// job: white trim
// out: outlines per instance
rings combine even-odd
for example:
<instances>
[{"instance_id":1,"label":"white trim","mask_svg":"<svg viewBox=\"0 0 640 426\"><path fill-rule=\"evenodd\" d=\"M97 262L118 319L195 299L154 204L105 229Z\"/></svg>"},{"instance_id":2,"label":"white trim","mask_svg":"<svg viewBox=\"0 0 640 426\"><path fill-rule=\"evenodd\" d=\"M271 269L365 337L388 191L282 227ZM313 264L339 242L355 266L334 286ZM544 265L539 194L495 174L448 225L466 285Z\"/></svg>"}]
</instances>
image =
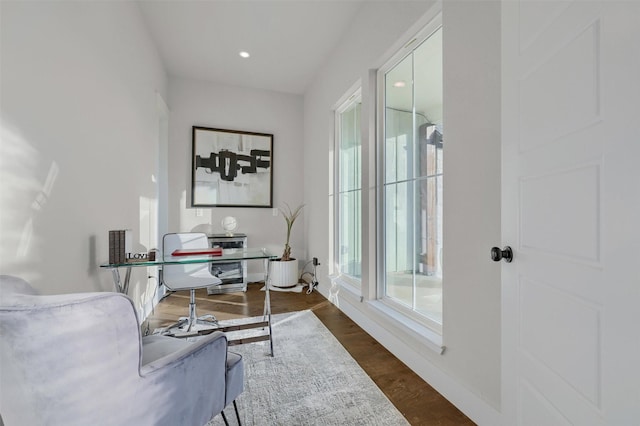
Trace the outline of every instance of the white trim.
<instances>
[{"instance_id":1,"label":"white trim","mask_svg":"<svg viewBox=\"0 0 640 426\"><path fill-rule=\"evenodd\" d=\"M259 282L263 282L265 279L265 273L263 272L254 272L250 273L247 273L247 283Z\"/></svg>"},{"instance_id":2,"label":"white trim","mask_svg":"<svg viewBox=\"0 0 640 426\"><path fill-rule=\"evenodd\" d=\"M414 322L425 328L430 330L431 333L435 333L440 336L442 336L442 324L431 318L409 308L405 305L389 297L384 296L384 297L377 299L376 302L383 306L382 310L396 313L392 316L400 318L406 318L407 322Z\"/></svg>"},{"instance_id":3,"label":"white trim","mask_svg":"<svg viewBox=\"0 0 640 426\"><path fill-rule=\"evenodd\" d=\"M169 221L168 216L169 204L168 200L169 186L168 172L169 142L170 111L166 103L160 93L156 91L156 109L158 116L157 128L158 132L157 138L158 144L158 154L156 168L156 185L157 195L156 199L157 217L157 238L156 243L159 245L163 235L169 232Z\"/></svg>"},{"instance_id":4,"label":"white trim","mask_svg":"<svg viewBox=\"0 0 640 426\"><path fill-rule=\"evenodd\" d=\"M419 322L412 320L386 305L382 302L374 300L370 301L366 301L339 277L330 277L332 284L340 286L336 295L337 301L344 301L351 305L355 306L359 311L367 317L367 324L372 321L402 340L407 342L412 347L419 347L430 350L440 355L443 354L446 348L442 343L442 336Z\"/></svg>"},{"instance_id":5,"label":"white trim","mask_svg":"<svg viewBox=\"0 0 640 426\"><path fill-rule=\"evenodd\" d=\"M349 104L347 103L352 97L357 96L361 96L361 90L362 84L359 78L340 98L333 106L331 109L337 113L343 112Z\"/></svg>"},{"instance_id":6,"label":"white trim","mask_svg":"<svg viewBox=\"0 0 640 426\"><path fill-rule=\"evenodd\" d=\"M370 301L369 303L371 307L379 311L379 315L384 315L394 327L405 328L419 338L424 339L426 346L441 355L443 354L446 348L443 344L442 335L395 309L394 309L384 302L378 300L376 301Z\"/></svg>"},{"instance_id":7,"label":"white trim","mask_svg":"<svg viewBox=\"0 0 640 426\"><path fill-rule=\"evenodd\" d=\"M332 282L346 288L360 296L362 293L362 288L361 280L341 273L339 263L338 243L339 238L340 188L339 164L340 160L340 145L342 141L340 136L342 125L341 114L349 108L357 103L362 104L362 83L359 78L340 98L332 107L334 119L333 122L333 136L332 147L334 154L333 161L332 182L332 186L331 190L334 195L334 200L331 212L334 218L330 222L332 227L330 237L333 240L330 242L332 259L331 268L330 272L335 278L340 280L340 283L331 278ZM362 148L363 142L361 138L360 145L361 147L360 168L362 174ZM362 206L362 200L363 188L361 175L360 193ZM361 232L361 258L363 245L362 230ZM362 216L359 223L362 225Z\"/></svg>"},{"instance_id":8,"label":"white trim","mask_svg":"<svg viewBox=\"0 0 640 426\"><path fill-rule=\"evenodd\" d=\"M339 309L343 312L382 345L477 424L484 425L502 425L502 414L478 395L472 392L454 377L440 367L436 365L425 355L424 349L433 350L433 346L425 342L425 338L417 338L405 329L397 329L387 316L383 314L371 303L361 303L351 295L345 292L338 294Z\"/></svg>"},{"instance_id":9,"label":"white trim","mask_svg":"<svg viewBox=\"0 0 640 426\"><path fill-rule=\"evenodd\" d=\"M147 270L151 272L148 273L148 278L147 289L153 288L153 296L144 300L138 311L141 323L148 319L151 314L153 313L155 308L164 296L166 292L164 285L159 282L159 267L148 267Z\"/></svg>"},{"instance_id":10,"label":"white trim","mask_svg":"<svg viewBox=\"0 0 640 426\"><path fill-rule=\"evenodd\" d=\"M413 39L421 35L424 30L436 19L439 19L439 25L442 25L442 0L440 0L435 2L433 6L400 37L374 64L373 68L377 69L381 68Z\"/></svg>"},{"instance_id":11,"label":"white trim","mask_svg":"<svg viewBox=\"0 0 640 426\"><path fill-rule=\"evenodd\" d=\"M337 275L333 275L328 277L332 284L332 288L337 288L337 294L345 294L344 292L348 293L351 299L363 301L361 294L358 290L358 288L354 287L352 284L345 280L345 276L343 275L335 276Z\"/></svg>"},{"instance_id":12,"label":"white trim","mask_svg":"<svg viewBox=\"0 0 640 426\"><path fill-rule=\"evenodd\" d=\"M419 21L421 28L412 27L413 33L400 39L404 42L396 46L397 50L390 55L376 71L375 80L375 85L377 89L376 116L377 120L376 133L376 161L375 165L376 175L376 203L375 208L377 212L376 233L379 245L384 244L385 226L384 208L385 204L384 187L384 174L383 170L385 138L385 105L386 101L385 80L386 74L436 32L442 28L442 6L439 2L434 6ZM411 318L415 314L407 312L389 299L383 297L385 293L385 250L381 247L377 247L376 254L376 261L375 282L370 282L369 289L371 295L369 299L379 301L381 309L397 320L402 317L406 318L407 325L414 322L431 331L424 336L433 334L439 337L429 341L435 342L442 341L442 335L443 325L432 319L425 318L424 325ZM406 321L398 321L402 324ZM395 311L393 315L389 313Z\"/></svg>"},{"instance_id":13,"label":"white trim","mask_svg":"<svg viewBox=\"0 0 640 426\"><path fill-rule=\"evenodd\" d=\"M419 46L442 27L442 16L441 11L437 11L427 23L423 24L423 27L420 29L411 37L380 66L378 70L378 79L380 79L380 74L384 74L393 68L416 49ZM379 97L383 100L384 100L384 97Z\"/></svg>"},{"instance_id":14,"label":"white trim","mask_svg":"<svg viewBox=\"0 0 640 426\"><path fill-rule=\"evenodd\" d=\"M345 274L337 274L335 275L330 275L329 278L331 282L340 286L340 288L344 289L352 293L358 297L361 297L361 292L362 280Z\"/></svg>"},{"instance_id":15,"label":"white trim","mask_svg":"<svg viewBox=\"0 0 640 426\"><path fill-rule=\"evenodd\" d=\"M362 237L363 241L362 248L362 278L364 283L361 289L364 300L373 300L376 296L375 288L377 280L377 264L378 248L377 243L378 239L377 226L378 217L377 206L377 121L377 102L378 94L376 82L377 74L377 69L368 69L367 86L364 94L363 107L364 111L361 126L363 138L362 156L363 160L362 168L363 174L363 198L362 204L363 210Z\"/></svg>"}]
</instances>

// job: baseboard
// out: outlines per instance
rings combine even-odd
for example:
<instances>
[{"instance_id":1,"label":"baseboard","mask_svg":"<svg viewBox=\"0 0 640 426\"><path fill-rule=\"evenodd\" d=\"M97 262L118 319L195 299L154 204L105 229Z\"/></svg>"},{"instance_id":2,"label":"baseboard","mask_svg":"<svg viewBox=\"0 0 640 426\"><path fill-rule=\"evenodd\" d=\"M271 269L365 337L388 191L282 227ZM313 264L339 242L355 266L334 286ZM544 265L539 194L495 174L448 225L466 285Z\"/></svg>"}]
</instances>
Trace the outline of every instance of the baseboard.
<instances>
[{"instance_id":1,"label":"baseboard","mask_svg":"<svg viewBox=\"0 0 640 426\"><path fill-rule=\"evenodd\" d=\"M258 272L256 273L248 273L247 276L247 282L249 283L256 282L260 282L264 281L265 277L265 276L264 272Z\"/></svg>"},{"instance_id":2,"label":"baseboard","mask_svg":"<svg viewBox=\"0 0 640 426\"><path fill-rule=\"evenodd\" d=\"M139 312L140 320L141 324L142 323L147 320L149 316L153 313L155 308L161 300L165 297L166 293L166 289L164 285L160 285L157 289L153 298L147 301L142 308L141 312Z\"/></svg>"},{"instance_id":3,"label":"baseboard","mask_svg":"<svg viewBox=\"0 0 640 426\"><path fill-rule=\"evenodd\" d=\"M336 306L364 330L368 333L447 399L478 425L489 425L493 426L502 424L500 412L469 390L453 377L434 364L420 353L423 343L417 341L413 344L409 343L406 335L401 338L395 333L382 326L384 318L376 318L375 309L368 308L366 303L361 303L356 299L342 296L338 296L339 300L331 300ZM323 294L328 299L329 295Z\"/></svg>"}]
</instances>

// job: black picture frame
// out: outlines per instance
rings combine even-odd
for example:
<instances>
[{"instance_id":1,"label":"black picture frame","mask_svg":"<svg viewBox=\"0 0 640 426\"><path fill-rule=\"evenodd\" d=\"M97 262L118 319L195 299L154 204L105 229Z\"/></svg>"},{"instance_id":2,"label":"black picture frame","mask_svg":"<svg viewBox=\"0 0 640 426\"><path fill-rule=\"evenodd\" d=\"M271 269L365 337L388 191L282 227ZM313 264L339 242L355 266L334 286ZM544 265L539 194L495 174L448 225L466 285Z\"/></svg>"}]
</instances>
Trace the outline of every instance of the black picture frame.
<instances>
[{"instance_id":1,"label":"black picture frame","mask_svg":"<svg viewBox=\"0 0 640 426\"><path fill-rule=\"evenodd\" d=\"M273 208L273 134L193 126L192 131L192 162L191 207L246 207Z\"/></svg>"}]
</instances>

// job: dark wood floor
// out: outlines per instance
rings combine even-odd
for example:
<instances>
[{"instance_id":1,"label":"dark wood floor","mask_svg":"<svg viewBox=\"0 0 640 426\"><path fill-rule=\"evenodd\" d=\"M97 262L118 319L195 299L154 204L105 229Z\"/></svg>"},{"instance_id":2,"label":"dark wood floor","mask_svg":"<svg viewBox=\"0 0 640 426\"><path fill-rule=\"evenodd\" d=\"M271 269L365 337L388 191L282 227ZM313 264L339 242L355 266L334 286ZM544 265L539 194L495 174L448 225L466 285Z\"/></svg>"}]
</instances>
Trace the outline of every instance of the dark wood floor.
<instances>
[{"instance_id":1,"label":"dark wood floor","mask_svg":"<svg viewBox=\"0 0 640 426\"><path fill-rule=\"evenodd\" d=\"M474 423L369 335L332 304L316 291L311 294L277 292L273 291L271 295L272 314L306 310L311 310L320 319L404 416L410 424L423 426L434 425L474 425ZM221 320L262 315L263 309L264 292L260 291L261 283L249 284L247 293L242 292L208 296L205 290L197 290L196 302L198 316L211 313ZM178 292L170 295L162 300L148 321L150 330L167 325L188 312L189 292Z\"/></svg>"}]
</instances>

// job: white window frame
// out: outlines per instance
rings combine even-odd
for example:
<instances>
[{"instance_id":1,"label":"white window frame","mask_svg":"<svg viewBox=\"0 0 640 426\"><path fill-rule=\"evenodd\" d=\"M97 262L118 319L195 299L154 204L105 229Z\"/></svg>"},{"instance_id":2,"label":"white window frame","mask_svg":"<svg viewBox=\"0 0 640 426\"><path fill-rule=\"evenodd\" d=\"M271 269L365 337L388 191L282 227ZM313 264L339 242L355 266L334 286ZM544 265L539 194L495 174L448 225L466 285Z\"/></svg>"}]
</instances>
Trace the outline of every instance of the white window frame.
<instances>
[{"instance_id":1,"label":"white window frame","mask_svg":"<svg viewBox=\"0 0 640 426\"><path fill-rule=\"evenodd\" d=\"M330 272L330 279L337 284L343 289L358 297L362 297L362 279L341 272L339 263L340 259L340 234L340 175L339 177L340 165L341 125L341 114L355 103L362 102L362 91L360 81L357 81L336 103L333 108L334 112L333 165L333 183L332 188L334 196L332 213L333 217L332 242L332 247L333 262ZM363 192L362 181L363 164L364 159L361 152L361 164L360 189L361 201ZM360 218L361 236L361 256L364 249L362 238L363 233L362 224L362 214ZM360 259L362 267L364 269L363 259ZM362 115L360 125L362 128ZM363 142L361 138L361 150Z\"/></svg>"},{"instance_id":2,"label":"white window frame","mask_svg":"<svg viewBox=\"0 0 640 426\"><path fill-rule=\"evenodd\" d=\"M376 133L376 183L377 191L376 214L377 253L376 284L375 288L376 296L373 303L381 311L410 327L415 326L423 326L430 331L425 334L430 335L429 339L441 344L441 339L434 335L442 336L443 324L419 314L390 298L385 296L385 251L383 245L385 232L384 217L384 155L385 133L385 75L404 59L433 34L442 27L442 14L440 13L432 19L394 55L377 70L376 82L377 92L376 115L377 120Z\"/></svg>"}]
</instances>

